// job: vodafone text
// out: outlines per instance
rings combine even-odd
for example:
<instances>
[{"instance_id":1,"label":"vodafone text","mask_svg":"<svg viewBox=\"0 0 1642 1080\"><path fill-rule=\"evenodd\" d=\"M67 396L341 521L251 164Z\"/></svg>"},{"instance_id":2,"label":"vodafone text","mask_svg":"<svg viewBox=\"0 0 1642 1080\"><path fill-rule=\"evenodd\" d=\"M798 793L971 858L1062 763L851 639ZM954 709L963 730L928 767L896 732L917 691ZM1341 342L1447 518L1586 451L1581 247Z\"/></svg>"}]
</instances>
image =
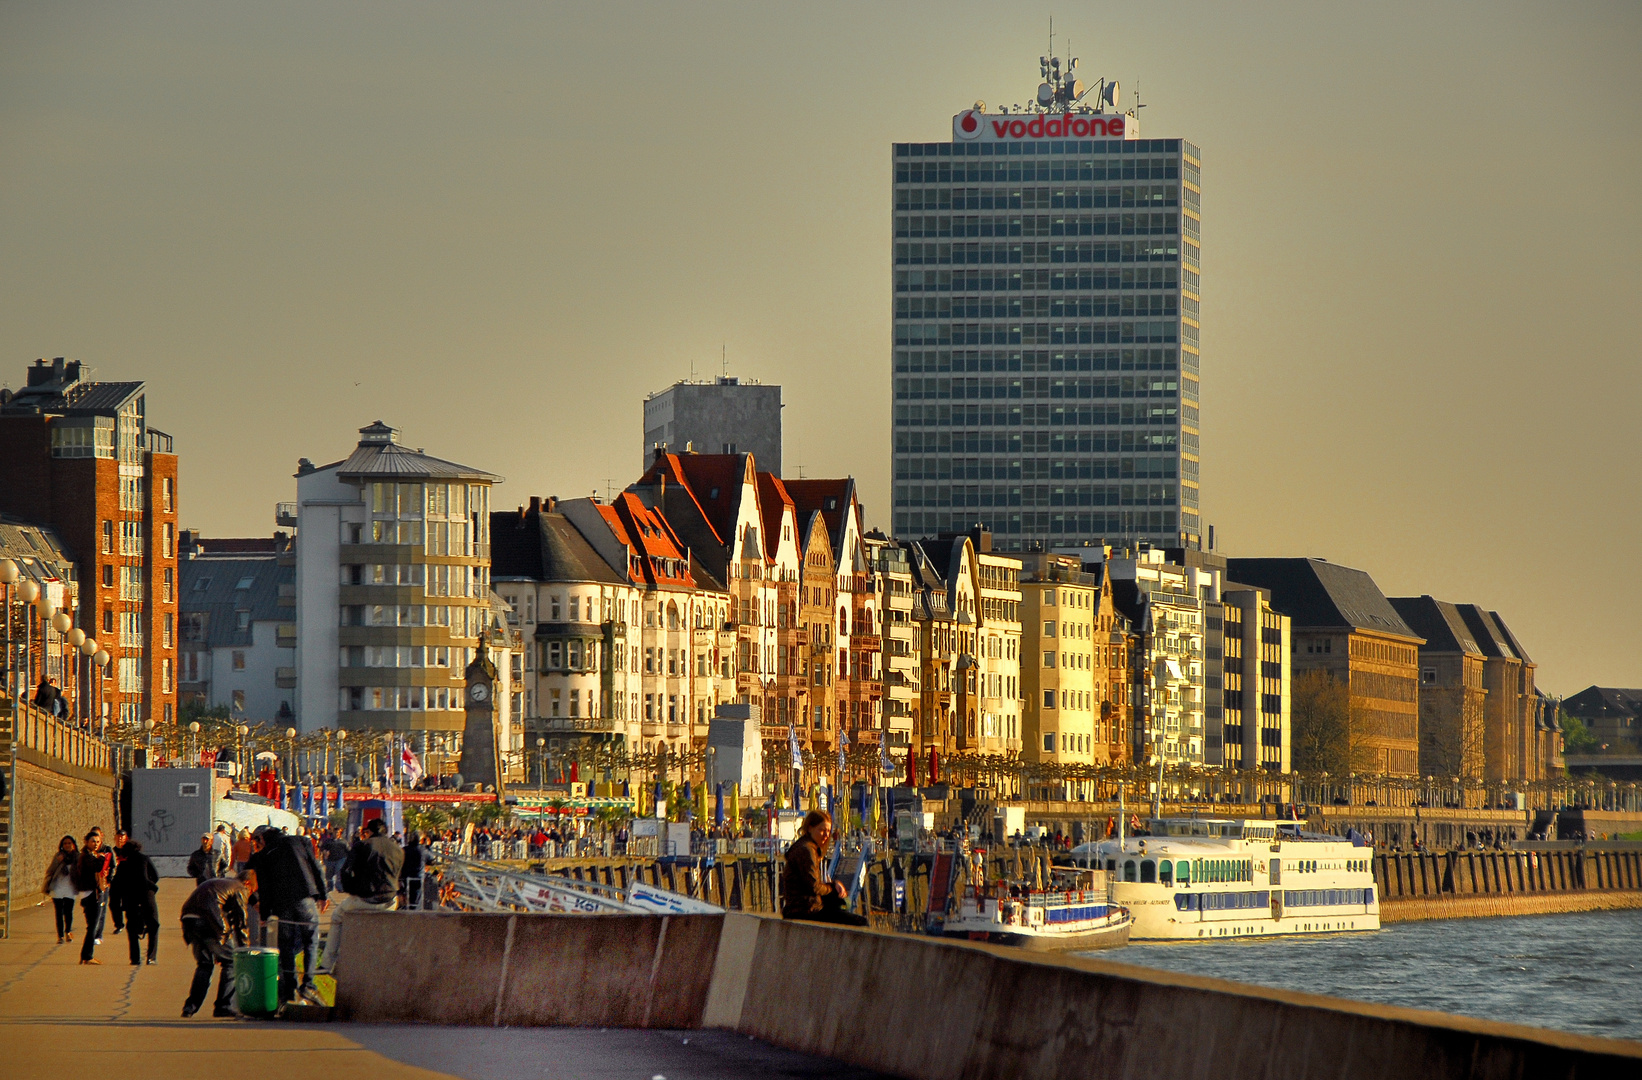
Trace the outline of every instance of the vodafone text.
<instances>
[{"instance_id":1,"label":"vodafone text","mask_svg":"<svg viewBox=\"0 0 1642 1080\"><path fill-rule=\"evenodd\" d=\"M1122 138L1126 136L1126 116L1085 116L1037 114L1028 119L993 118L985 117L974 110L968 110L954 118L954 132L961 139L973 139L984 134L986 125L990 125L992 136L997 139L1021 139L1083 137L1111 137Z\"/></svg>"}]
</instances>

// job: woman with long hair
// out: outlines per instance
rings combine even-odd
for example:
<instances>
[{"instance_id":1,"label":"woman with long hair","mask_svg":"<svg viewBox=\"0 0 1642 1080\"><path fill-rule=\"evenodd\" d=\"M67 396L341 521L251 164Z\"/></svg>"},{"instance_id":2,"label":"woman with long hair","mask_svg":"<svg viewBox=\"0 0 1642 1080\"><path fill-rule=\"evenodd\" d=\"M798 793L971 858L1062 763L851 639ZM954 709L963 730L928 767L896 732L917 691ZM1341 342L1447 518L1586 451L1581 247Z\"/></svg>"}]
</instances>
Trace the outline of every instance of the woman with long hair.
<instances>
[{"instance_id":1,"label":"woman with long hair","mask_svg":"<svg viewBox=\"0 0 1642 1080\"><path fill-rule=\"evenodd\" d=\"M72 929L77 891L73 880L79 857L79 847L73 835L64 835L46 873L41 891L51 898L54 907L59 944L72 941Z\"/></svg>"},{"instance_id":2,"label":"woman with long hair","mask_svg":"<svg viewBox=\"0 0 1642 1080\"><path fill-rule=\"evenodd\" d=\"M782 916L787 919L825 922L853 926L867 926L868 920L849 911L845 905L846 892L842 884L827 878L823 870L825 856L832 834L832 819L825 811L811 810L802 821L799 836L787 850L782 883Z\"/></svg>"}]
</instances>

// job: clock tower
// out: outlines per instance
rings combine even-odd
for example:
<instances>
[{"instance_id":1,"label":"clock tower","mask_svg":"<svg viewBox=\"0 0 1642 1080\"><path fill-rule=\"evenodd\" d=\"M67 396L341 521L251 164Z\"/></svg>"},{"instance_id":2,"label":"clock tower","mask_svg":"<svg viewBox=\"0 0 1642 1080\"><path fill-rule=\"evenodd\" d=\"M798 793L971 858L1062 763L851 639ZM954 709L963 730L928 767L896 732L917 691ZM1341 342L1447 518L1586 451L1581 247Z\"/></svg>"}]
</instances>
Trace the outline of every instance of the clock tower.
<instances>
[{"instance_id":1,"label":"clock tower","mask_svg":"<svg viewBox=\"0 0 1642 1080\"><path fill-rule=\"evenodd\" d=\"M501 738L497 728L497 716L494 697L497 691L498 671L487 657L485 647L481 642L473 660L465 670L465 723L459 768L464 784L478 783L495 792L498 803L502 800Z\"/></svg>"}]
</instances>

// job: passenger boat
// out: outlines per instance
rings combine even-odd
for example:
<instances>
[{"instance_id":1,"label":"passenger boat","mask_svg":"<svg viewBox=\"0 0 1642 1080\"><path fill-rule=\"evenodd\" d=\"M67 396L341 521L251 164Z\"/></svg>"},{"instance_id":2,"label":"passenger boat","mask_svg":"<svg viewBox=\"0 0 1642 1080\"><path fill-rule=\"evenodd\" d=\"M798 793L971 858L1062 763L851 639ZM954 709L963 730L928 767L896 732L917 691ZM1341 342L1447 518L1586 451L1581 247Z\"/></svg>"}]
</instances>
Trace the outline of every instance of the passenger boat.
<instances>
[{"instance_id":1,"label":"passenger boat","mask_svg":"<svg viewBox=\"0 0 1642 1080\"><path fill-rule=\"evenodd\" d=\"M1144 834L1098 841L1073 849L1074 861L1105 869L1112 877L1111 899L1133 913L1132 941L1201 940L1263 936L1373 931L1380 928L1379 905L1373 876L1372 849L1341 837L1304 831L1300 823L1254 819L1167 818L1150 820Z\"/></svg>"},{"instance_id":2,"label":"passenger boat","mask_svg":"<svg viewBox=\"0 0 1642 1080\"><path fill-rule=\"evenodd\" d=\"M957 898L956 911L946 917L941 926L943 936L1013 945L1032 950L1087 950L1121 946L1128 941L1132 918L1124 908L1110 903L1106 871L1094 869L1055 867L1048 888L1037 889L1001 882L964 887Z\"/></svg>"}]
</instances>

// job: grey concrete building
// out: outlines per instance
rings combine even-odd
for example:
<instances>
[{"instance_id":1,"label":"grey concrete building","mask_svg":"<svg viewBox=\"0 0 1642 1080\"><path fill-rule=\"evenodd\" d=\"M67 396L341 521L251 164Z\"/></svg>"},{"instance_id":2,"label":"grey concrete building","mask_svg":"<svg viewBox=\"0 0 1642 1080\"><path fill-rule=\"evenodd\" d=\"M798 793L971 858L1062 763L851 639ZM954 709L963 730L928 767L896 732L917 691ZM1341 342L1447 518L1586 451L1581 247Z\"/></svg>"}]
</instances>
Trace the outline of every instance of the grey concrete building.
<instances>
[{"instance_id":1,"label":"grey concrete building","mask_svg":"<svg viewBox=\"0 0 1642 1080\"><path fill-rule=\"evenodd\" d=\"M781 388L723 375L710 382L683 381L645 398L643 468L649 468L658 447L677 453L690 448L702 454L752 454L762 470L782 476L782 445Z\"/></svg>"}]
</instances>

